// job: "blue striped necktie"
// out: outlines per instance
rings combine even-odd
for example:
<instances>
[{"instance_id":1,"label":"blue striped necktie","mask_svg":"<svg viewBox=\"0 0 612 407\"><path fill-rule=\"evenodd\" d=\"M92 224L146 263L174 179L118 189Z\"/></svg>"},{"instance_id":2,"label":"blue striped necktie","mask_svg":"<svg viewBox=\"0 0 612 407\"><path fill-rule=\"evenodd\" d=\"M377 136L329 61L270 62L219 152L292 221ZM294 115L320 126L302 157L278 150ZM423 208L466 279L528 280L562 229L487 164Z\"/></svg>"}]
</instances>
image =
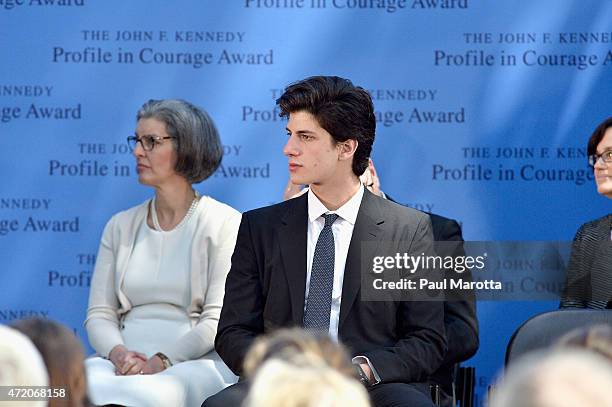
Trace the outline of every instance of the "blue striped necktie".
<instances>
[{"instance_id":1,"label":"blue striped necktie","mask_svg":"<svg viewBox=\"0 0 612 407\"><path fill-rule=\"evenodd\" d=\"M317 241L313 258L308 297L304 319L304 328L325 332L329 330L333 286L335 254L334 239L332 231L332 225L338 218L338 214L327 214L322 216L325 218L325 224L319 236Z\"/></svg>"}]
</instances>

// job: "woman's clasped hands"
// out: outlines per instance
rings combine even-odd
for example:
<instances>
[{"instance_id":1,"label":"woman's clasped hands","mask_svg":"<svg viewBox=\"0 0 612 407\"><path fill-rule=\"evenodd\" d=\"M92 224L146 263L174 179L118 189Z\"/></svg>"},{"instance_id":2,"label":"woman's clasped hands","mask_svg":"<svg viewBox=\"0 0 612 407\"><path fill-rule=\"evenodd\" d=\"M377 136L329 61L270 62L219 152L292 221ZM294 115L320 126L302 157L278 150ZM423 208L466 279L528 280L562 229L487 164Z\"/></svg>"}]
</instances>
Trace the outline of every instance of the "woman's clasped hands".
<instances>
[{"instance_id":1,"label":"woman's clasped hands","mask_svg":"<svg viewBox=\"0 0 612 407\"><path fill-rule=\"evenodd\" d=\"M109 354L109 358L115 367L115 371L116 375L154 374L163 371L165 367L162 360L157 356L152 356L151 358L147 358L145 354L138 352L128 350L124 345L118 345L113 348Z\"/></svg>"}]
</instances>

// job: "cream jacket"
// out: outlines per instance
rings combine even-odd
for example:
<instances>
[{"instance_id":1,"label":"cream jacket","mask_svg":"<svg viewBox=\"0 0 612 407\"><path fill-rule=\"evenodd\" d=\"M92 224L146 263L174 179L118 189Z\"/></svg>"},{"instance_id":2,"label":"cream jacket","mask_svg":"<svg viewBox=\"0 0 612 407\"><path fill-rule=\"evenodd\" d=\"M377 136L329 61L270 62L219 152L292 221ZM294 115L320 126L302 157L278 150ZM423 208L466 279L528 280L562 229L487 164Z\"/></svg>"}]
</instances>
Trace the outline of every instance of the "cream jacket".
<instances>
[{"instance_id":1,"label":"cream jacket","mask_svg":"<svg viewBox=\"0 0 612 407\"><path fill-rule=\"evenodd\" d=\"M199 217L191 253L191 302L186 311L192 322L192 329L169 348L158 350L169 357L173 363L199 358L213 349L217 326L224 296L225 280L231 265L231 259L241 218L240 212L207 196L202 196L197 210L201 212ZM113 347L123 343L121 329L123 317L133 308L124 292L122 285L138 229L146 220L150 199L142 204L114 215L107 224L104 230L99 249L90 291L89 304L85 323L90 343L99 355L107 357Z\"/></svg>"}]
</instances>

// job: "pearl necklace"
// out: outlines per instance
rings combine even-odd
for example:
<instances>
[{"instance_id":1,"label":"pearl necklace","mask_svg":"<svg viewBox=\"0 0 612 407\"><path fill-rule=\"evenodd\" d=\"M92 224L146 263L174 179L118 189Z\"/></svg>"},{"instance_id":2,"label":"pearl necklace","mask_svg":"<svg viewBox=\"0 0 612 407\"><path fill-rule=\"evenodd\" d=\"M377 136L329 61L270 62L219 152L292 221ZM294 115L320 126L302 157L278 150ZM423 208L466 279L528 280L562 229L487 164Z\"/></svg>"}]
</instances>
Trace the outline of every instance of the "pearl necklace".
<instances>
[{"instance_id":1,"label":"pearl necklace","mask_svg":"<svg viewBox=\"0 0 612 407\"><path fill-rule=\"evenodd\" d=\"M199 202L201 196L198 192L194 190L194 198L188 210L182 220L173 228L168 231L175 230L181 228L191 217L195 211ZM151 217L153 225L155 230L160 231L166 231L162 229L159 223L157 215L155 200L157 199L153 198L151 202Z\"/></svg>"}]
</instances>

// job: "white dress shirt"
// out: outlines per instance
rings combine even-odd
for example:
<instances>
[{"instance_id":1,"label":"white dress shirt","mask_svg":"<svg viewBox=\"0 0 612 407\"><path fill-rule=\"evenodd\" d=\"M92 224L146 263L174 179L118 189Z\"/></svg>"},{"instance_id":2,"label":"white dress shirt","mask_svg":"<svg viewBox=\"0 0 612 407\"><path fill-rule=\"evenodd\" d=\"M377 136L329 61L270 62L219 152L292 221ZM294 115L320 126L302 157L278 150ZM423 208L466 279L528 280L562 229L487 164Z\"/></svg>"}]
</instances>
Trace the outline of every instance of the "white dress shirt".
<instances>
[{"instance_id":1,"label":"white dress shirt","mask_svg":"<svg viewBox=\"0 0 612 407\"><path fill-rule=\"evenodd\" d=\"M342 206L334 211L329 211L311 190L308 191L308 218L307 241L307 261L305 298L304 311L308 300L310 281L314 254L317 241L325 223L322 215L334 213L339 216L332 226L332 231L334 239L335 256L334 263L334 273L329 331L330 336L337 341L338 337L338 329L344 272L349 247L355 223L364 192L364 187L360 186L357 192Z\"/></svg>"}]
</instances>

